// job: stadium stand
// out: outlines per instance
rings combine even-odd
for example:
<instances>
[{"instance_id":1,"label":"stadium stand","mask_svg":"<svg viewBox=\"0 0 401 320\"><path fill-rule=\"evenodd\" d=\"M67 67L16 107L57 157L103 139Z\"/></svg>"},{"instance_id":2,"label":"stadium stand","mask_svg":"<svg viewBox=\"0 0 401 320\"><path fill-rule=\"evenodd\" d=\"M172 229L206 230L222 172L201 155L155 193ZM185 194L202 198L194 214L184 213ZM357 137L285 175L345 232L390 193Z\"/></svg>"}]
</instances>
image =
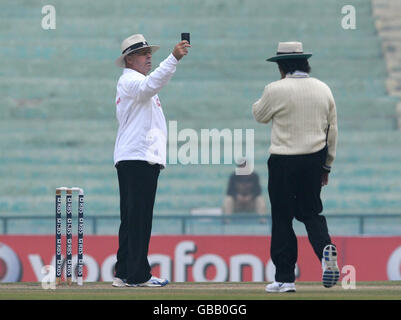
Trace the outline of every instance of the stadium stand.
<instances>
[{"instance_id":1,"label":"stadium stand","mask_svg":"<svg viewBox=\"0 0 401 320\"><path fill-rule=\"evenodd\" d=\"M62 185L83 187L86 193L86 215L119 217L118 183L112 159L117 126L114 103L116 82L121 72L114 64L122 39L134 33L143 33L150 43L162 45L152 59L155 66L168 55L182 32L191 32L192 47L188 56L181 62L173 79L159 95L168 121L177 120L179 130L192 127L199 135L202 128L244 129L255 129L255 169L259 174L267 201L267 173L266 166L270 127L255 123L250 107L260 96L266 83L278 79L277 67L264 61L275 51L279 41L299 40L303 42L305 50L315 53L311 60L312 75L324 81L331 87L337 103L339 130L338 152L330 182L323 192L325 212L334 219L336 214L364 213L369 214L401 213L401 135L397 128L395 106L399 98L387 94L386 87L387 73L370 1L356 1L357 27L354 31L341 28L341 3L336 1L304 0L277 1L251 0L198 0L194 1L174 0L133 2L127 0L109 1L53 0L57 15L56 30L43 30L41 26L43 1L19 1L1 1L0 20L0 216L46 216L54 214L54 189ZM160 176L154 215L188 215L193 208L221 206L229 175L236 165L168 165ZM52 233L54 227L53 222L28 220L9 221L8 232ZM377 221L373 219L367 227L367 232L393 233L401 231L392 219L377 228ZM98 227L101 233L117 233L115 225L104 219ZM176 224L172 221L154 226L154 233L175 230ZM340 234L354 231L356 225L340 223L333 231ZM263 225L259 227L263 234L269 231Z\"/></svg>"},{"instance_id":2,"label":"stadium stand","mask_svg":"<svg viewBox=\"0 0 401 320\"><path fill-rule=\"evenodd\" d=\"M387 89L390 95L397 97L401 97L401 15L401 3L396 0L372 0L373 17L375 18L375 25L382 42L382 49L384 54L388 76L387 83ZM398 103L396 112L398 128L401 129L401 103Z\"/></svg>"}]
</instances>

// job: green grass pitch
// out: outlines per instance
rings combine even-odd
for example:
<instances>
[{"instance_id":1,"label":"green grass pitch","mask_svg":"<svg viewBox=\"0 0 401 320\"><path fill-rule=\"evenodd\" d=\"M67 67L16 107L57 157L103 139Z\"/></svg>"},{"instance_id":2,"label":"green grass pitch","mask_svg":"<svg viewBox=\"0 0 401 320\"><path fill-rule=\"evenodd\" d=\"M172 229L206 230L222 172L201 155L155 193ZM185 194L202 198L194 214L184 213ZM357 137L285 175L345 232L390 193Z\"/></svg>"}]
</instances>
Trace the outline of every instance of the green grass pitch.
<instances>
[{"instance_id":1,"label":"green grass pitch","mask_svg":"<svg viewBox=\"0 0 401 320\"><path fill-rule=\"evenodd\" d=\"M208 282L196 283L192 282L182 283L173 283L161 288L113 288L110 282L102 282L86 283L82 286L62 284L55 289L43 289L40 282L0 283L0 300L278 300L401 300L401 281L384 281L380 282L356 282L356 289L344 289L340 283L331 288L325 288L318 282L296 282L297 293L265 293L264 288L267 283L259 282L234 282L214 283Z\"/></svg>"}]
</instances>

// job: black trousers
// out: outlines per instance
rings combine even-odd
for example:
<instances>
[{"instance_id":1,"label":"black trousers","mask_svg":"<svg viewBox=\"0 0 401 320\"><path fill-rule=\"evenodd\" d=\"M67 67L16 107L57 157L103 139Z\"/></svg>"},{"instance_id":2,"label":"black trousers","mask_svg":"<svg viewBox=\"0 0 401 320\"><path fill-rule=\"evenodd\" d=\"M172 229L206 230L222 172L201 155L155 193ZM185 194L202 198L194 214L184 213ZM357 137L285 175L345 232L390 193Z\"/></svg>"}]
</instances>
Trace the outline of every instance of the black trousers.
<instances>
[{"instance_id":1,"label":"black trousers","mask_svg":"<svg viewBox=\"0 0 401 320\"><path fill-rule=\"evenodd\" d=\"M268 189L271 205L272 224L271 247L271 258L276 268L275 281L280 282L295 282L295 276L294 271L298 253L297 240L292 224L294 217L305 224L309 240L317 257L321 262L323 248L331 242L325 217L320 214L323 209L320 195L321 191L322 165L326 158L326 148L316 153L305 155L271 155L268 161L269 176L268 183Z\"/></svg>"},{"instance_id":2,"label":"black trousers","mask_svg":"<svg viewBox=\"0 0 401 320\"><path fill-rule=\"evenodd\" d=\"M120 196L120 211L119 246L117 254L117 262L115 266L115 276L122 279L127 279L127 282L135 284L148 281L151 277L151 268L147 259L152 226L153 212L158 178L160 171L160 166L156 164L151 166L147 161L132 160L118 162L116 166L119 184Z\"/></svg>"}]
</instances>

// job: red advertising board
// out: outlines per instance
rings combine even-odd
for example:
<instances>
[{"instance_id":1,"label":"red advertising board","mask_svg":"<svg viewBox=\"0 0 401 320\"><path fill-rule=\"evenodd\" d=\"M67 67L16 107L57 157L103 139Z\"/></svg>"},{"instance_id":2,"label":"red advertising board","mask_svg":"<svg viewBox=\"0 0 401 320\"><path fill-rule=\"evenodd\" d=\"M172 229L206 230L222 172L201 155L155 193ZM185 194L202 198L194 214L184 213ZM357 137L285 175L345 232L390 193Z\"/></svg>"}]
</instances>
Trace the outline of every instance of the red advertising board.
<instances>
[{"instance_id":1,"label":"red advertising board","mask_svg":"<svg viewBox=\"0 0 401 320\"><path fill-rule=\"evenodd\" d=\"M174 282L191 281L274 281L274 266L270 259L270 237L260 236L182 236L154 235L151 240L149 258L155 276L163 276ZM347 266L355 267L356 281L401 280L401 237L333 237L333 241L337 246L339 253L339 266L345 276ZM55 236L0 235L0 282L29 281L41 281L46 272L42 268L47 265L55 265ZM84 240L84 281L112 281L118 241L117 236L101 236L87 235ZM296 271L297 281L320 281L321 273L321 265L314 253L307 237L298 237L298 259ZM73 268L76 264L76 238L73 237ZM63 254L65 249L65 243L63 238Z\"/></svg>"}]
</instances>

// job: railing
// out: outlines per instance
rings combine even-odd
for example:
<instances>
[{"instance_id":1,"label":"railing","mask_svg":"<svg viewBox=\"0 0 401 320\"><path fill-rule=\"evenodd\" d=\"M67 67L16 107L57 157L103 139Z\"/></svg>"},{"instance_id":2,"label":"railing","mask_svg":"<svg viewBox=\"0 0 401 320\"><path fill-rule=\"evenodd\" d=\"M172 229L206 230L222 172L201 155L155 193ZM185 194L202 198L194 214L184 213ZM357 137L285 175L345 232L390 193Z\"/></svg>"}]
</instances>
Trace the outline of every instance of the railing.
<instances>
[{"instance_id":1,"label":"railing","mask_svg":"<svg viewBox=\"0 0 401 320\"><path fill-rule=\"evenodd\" d=\"M196 221L208 221L214 225L219 225L224 226L233 223L237 223L246 222L248 226L253 224L258 226L262 223L271 225L271 216L269 215L262 216L254 214L236 214L232 215L179 215L155 215L153 220L168 220L172 221L177 220L180 224L180 234L191 234L190 228ZM390 218L399 219L399 224L401 224L401 214L330 214L324 216L328 219L357 219L358 223L358 233L361 235L365 234L365 228L366 220L371 219L386 219ZM9 222L17 220L51 220L55 221L55 216L0 216L0 222L2 222L2 234L9 234ZM99 216L85 216L85 223L86 227L90 225L92 230L91 234L98 234L98 224L99 220L114 220L118 222L120 216L110 216L103 215Z\"/></svg>"}]
</instances>

